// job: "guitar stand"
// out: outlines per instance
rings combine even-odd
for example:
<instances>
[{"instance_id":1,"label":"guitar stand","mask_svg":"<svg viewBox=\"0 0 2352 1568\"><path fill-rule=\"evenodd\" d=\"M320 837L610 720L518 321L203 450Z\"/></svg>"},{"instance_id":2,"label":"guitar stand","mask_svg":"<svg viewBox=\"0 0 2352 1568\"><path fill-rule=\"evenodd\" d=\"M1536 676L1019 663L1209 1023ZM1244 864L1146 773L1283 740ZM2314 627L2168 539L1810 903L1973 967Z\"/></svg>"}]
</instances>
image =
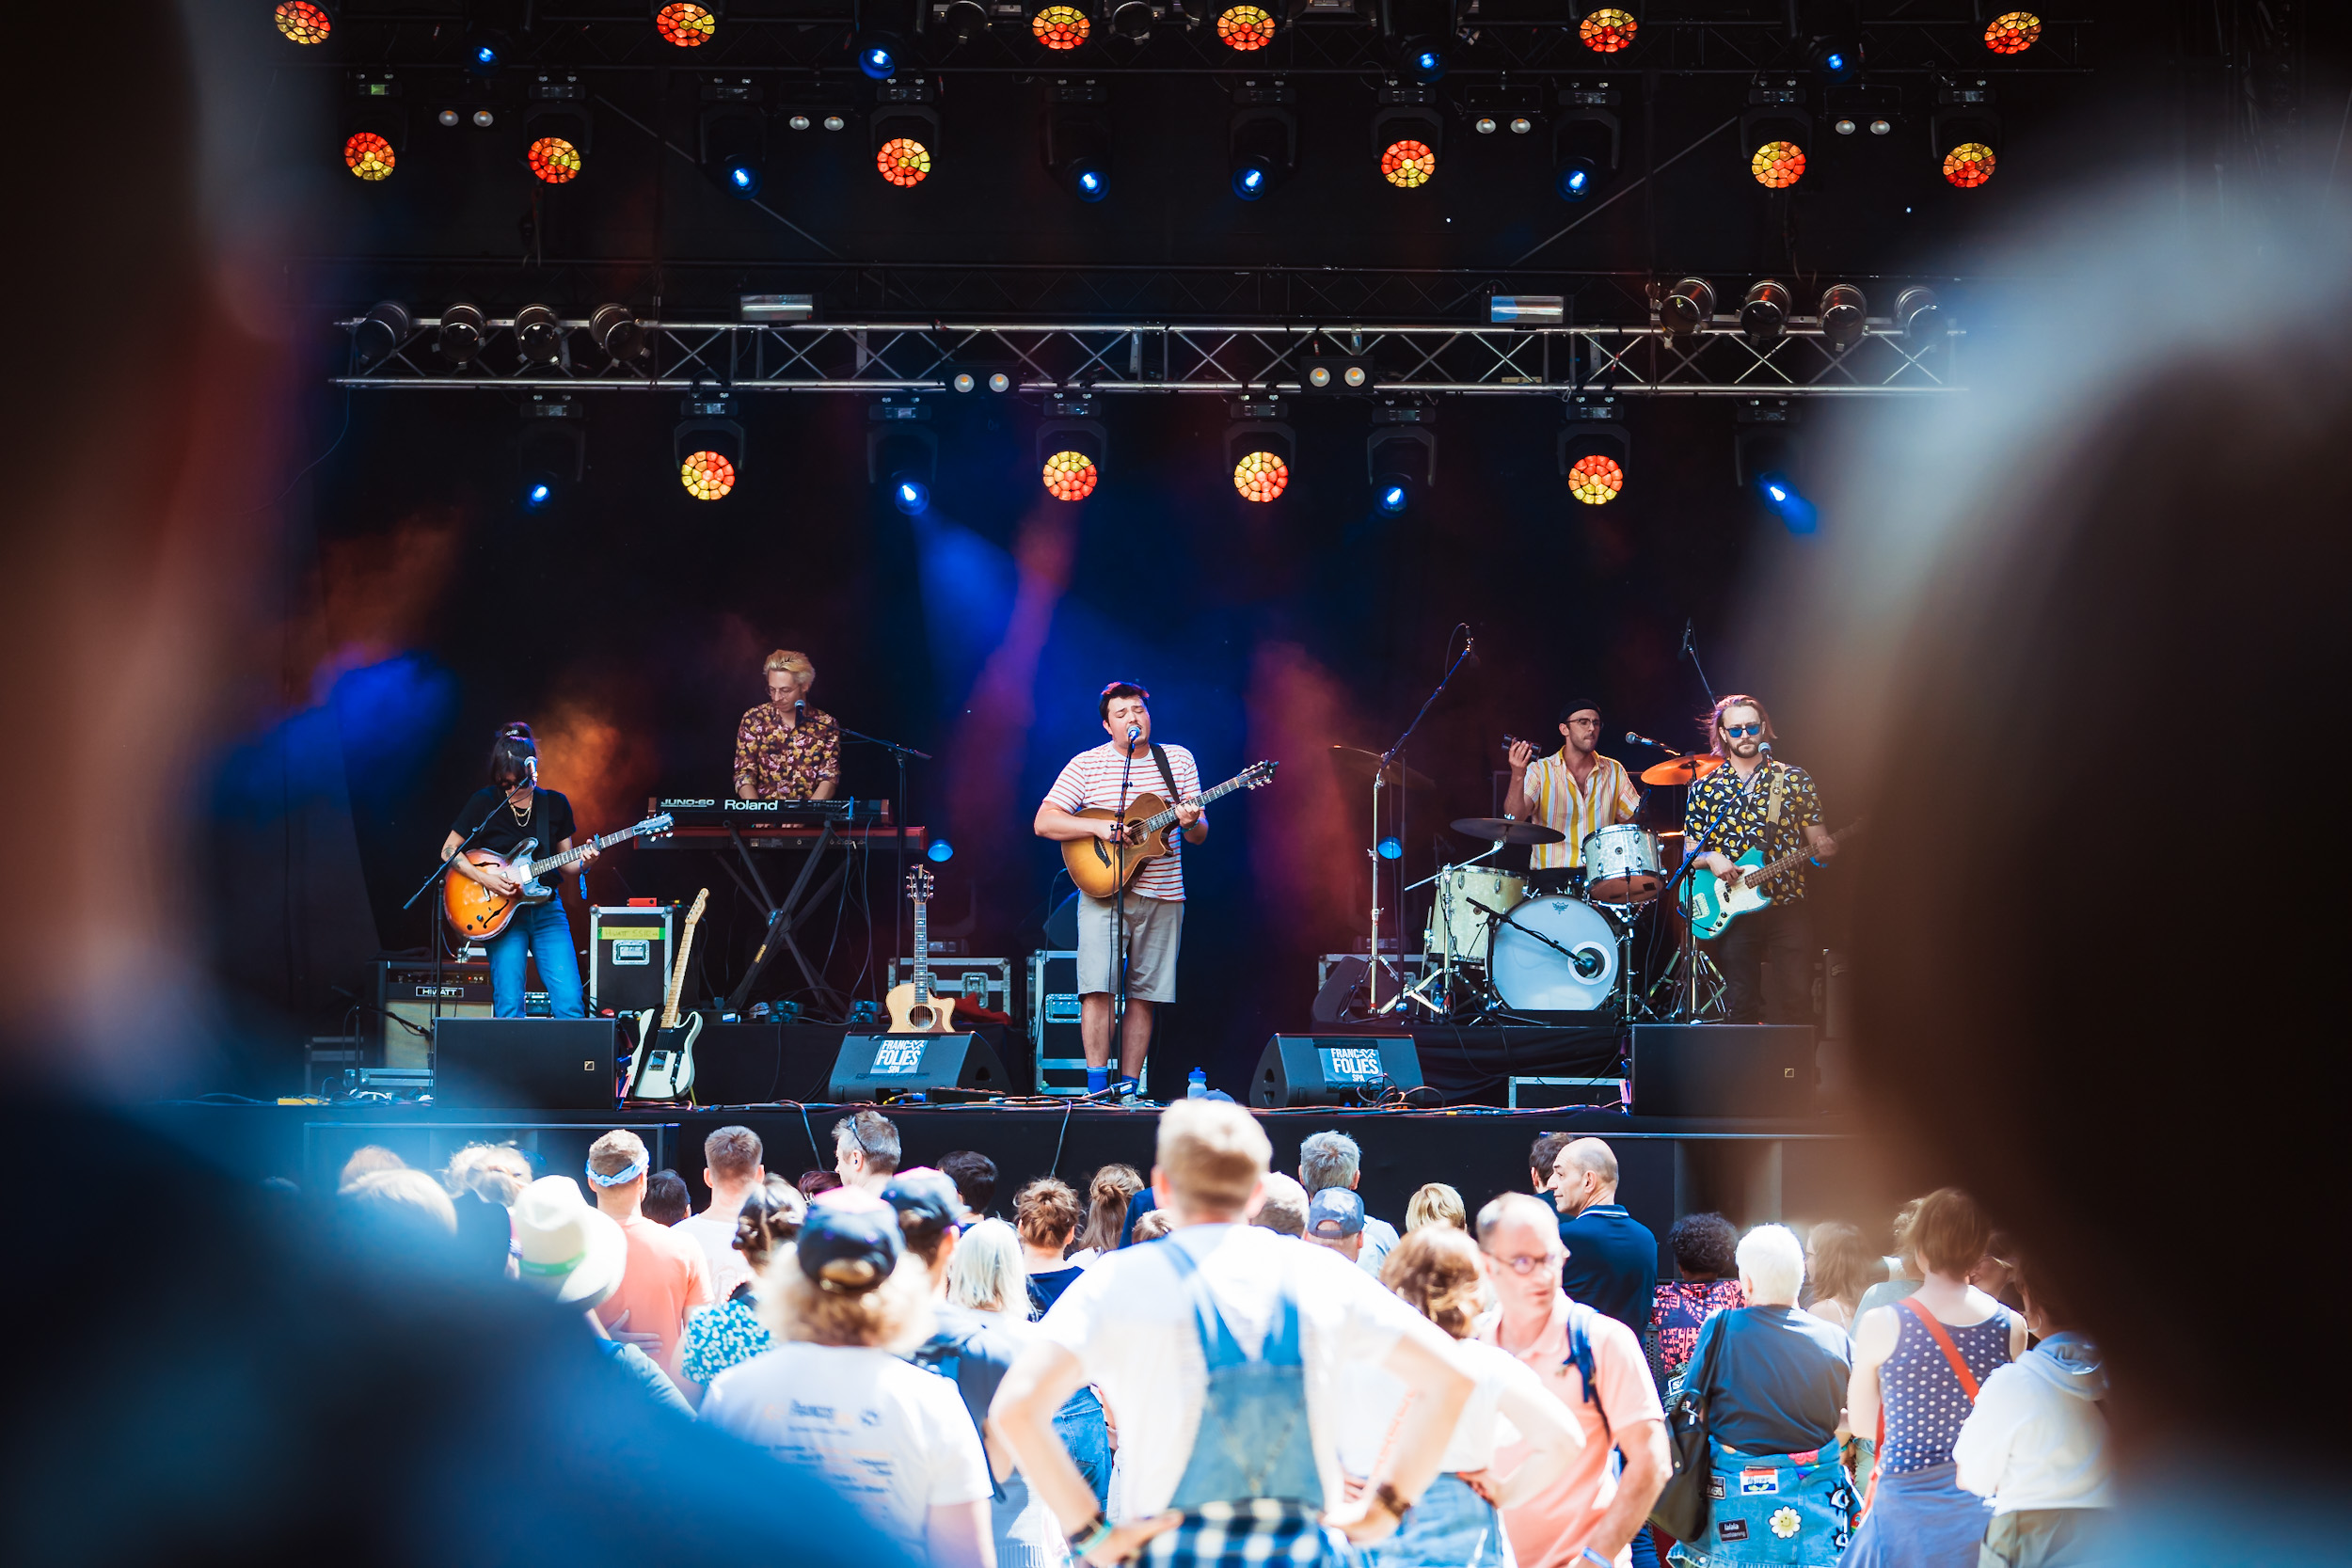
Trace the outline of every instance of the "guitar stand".
<instances>
[{"instance_id":1,"label":"guitar stand","mask_svg":"<svg viewBox=\"0 0 2352 1568\"><path fill-rule=\"evenodd\" d=\"M729 837L742 863L742 872L724 861L720 862L742 891L769 911L765 932L747 970L723 1002L723 1011L739 1017L755 986L781 948L789 952L813 995L825 998L833 996L794 940L797 928L849 871L846 858L810 893L809 882L827 851L835 843L834 820L828 817L783 903L775 902L739 831L730 827Z\"/></svg>"}]
</instances>

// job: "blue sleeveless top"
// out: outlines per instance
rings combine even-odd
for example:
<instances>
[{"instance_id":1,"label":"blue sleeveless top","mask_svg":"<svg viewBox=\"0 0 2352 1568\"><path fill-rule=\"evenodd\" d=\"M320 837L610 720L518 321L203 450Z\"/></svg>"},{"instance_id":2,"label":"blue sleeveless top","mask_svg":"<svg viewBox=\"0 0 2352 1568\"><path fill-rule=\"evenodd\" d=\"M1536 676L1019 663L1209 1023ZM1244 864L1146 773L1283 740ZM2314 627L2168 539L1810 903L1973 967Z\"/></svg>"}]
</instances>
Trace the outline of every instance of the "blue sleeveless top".
<instances>
[{"instance_id":1,"label":"blue sleeveless top","mask_svg":"<svg viewBox=\"0 0 2352 1568\"><path fill-rule=\"evenodd\" d=\"M1951 1463L1956 1436L1973 1403L1931 1333L1905 1305L1892 1307L1899 1326L1897 1345L1881 1369L1881 1388L1885 1418L1885 1443L1881 1458L1885 1474L1898 1474ZM1942 1325L1980 1387L1994 1370L2010 1361L2010 1316L2004 1307L1980 1323L1965 1327Z\"/></svg>"}]
</instances>

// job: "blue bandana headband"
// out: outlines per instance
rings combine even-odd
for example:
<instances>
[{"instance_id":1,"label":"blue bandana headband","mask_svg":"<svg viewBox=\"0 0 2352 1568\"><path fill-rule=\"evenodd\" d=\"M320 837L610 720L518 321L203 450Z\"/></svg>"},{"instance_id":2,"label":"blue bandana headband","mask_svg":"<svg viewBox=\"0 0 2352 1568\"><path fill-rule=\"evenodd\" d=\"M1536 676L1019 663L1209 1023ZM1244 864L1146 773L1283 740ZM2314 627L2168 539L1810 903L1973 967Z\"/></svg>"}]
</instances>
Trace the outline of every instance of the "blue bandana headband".
<instances>
[{"instance_id":1,"label":"blue bandana headband","mask_svg":"<svg viewBox=\"0 0 2352 1568\"><path fill-rule=\"evenodd\" d=\"M619 1172L609 1176L600 1174L590 1165L586 1170L586 1177L592 1184L600 1188L611 1188L626 1184L646 1174L647 1164L641 1160Z\"/></svg>"}]
</instances>

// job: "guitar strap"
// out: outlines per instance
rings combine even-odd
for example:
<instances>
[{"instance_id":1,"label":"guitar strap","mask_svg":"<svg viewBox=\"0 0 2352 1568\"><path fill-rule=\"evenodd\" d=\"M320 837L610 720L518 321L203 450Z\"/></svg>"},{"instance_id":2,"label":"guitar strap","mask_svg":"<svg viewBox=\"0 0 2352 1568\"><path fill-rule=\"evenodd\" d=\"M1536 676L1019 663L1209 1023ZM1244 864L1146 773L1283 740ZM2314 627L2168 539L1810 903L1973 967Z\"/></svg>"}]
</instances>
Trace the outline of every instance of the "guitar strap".
<instances>
[{"instance_id":1,"label":"guitar strap","mask_svg":"<svg viewBox=\"0 0 2352 1568\"><path fill-rule=\"evenodd\" d=\"M1779 763L1769 763L1772 778L1766 818L1767 827L1778 827L1786 780L1785 771Z\"/></svg>"},{"instance_id":2,"label":"guitar strap","mask_svg":"<svg viewBox=\"0 0 2352 1568\"><path fill-rule=\"evenodd\" d=\"M1172 773L1171 768L1164 749L1158 742L1152 742L1150 748L1152 758L1169 792L1169 805L1178 804L1181 799L1181 793Z\"/></svg>"}]
</instances>

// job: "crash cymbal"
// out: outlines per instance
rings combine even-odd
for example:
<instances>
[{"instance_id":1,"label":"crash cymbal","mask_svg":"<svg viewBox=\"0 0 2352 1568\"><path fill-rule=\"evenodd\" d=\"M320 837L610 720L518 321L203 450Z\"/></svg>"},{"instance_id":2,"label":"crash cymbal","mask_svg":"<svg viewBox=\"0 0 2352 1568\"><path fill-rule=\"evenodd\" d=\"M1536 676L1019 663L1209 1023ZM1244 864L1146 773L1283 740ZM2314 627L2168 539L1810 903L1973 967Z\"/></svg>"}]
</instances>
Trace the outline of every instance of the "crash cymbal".
<instances>
[{"instance_id":1,"label":"crash cymbal","mask_svg":"<svg viewBox=\"0 0 2352 1568\"><path fill-rule=\"evenodd\" d=\"M1531 846L1565 842L1565 834L1546 826L1505 818L1470 818L1454 819L1450 825L1453 832L1477 840Z\"/></svg>"},{"instance_id":2,"label":"crash cymbal","mask_svg":"<svg viewBox=\"0 0 2352 1568\"><path fill-rule=\"evenodd\" d=\"M1723 758L1709 753L1699 753L1655 764L1642 772L1639 777L1645 784L1656 785L1679 785L1692 783L1722 766Z\"/></svg>"},{"instance_id":3,"label":"crash cymbal","mask_svg":"<svg viewBox=\"0 0 2352 1568\"><path fill-rule=\"evenodd\" d=\"M1369 784L1376 771L1381 772L1384 787L1397 787L1400 784L1408 789L1422 790L1435 788L1434 782L1424 774L1392 762L1384 769L1380 768L1380 754L1354 748L1335 745L1329 748L1328 755L1334 768L1355 781Z\"/></svg>"}]
</instances>

